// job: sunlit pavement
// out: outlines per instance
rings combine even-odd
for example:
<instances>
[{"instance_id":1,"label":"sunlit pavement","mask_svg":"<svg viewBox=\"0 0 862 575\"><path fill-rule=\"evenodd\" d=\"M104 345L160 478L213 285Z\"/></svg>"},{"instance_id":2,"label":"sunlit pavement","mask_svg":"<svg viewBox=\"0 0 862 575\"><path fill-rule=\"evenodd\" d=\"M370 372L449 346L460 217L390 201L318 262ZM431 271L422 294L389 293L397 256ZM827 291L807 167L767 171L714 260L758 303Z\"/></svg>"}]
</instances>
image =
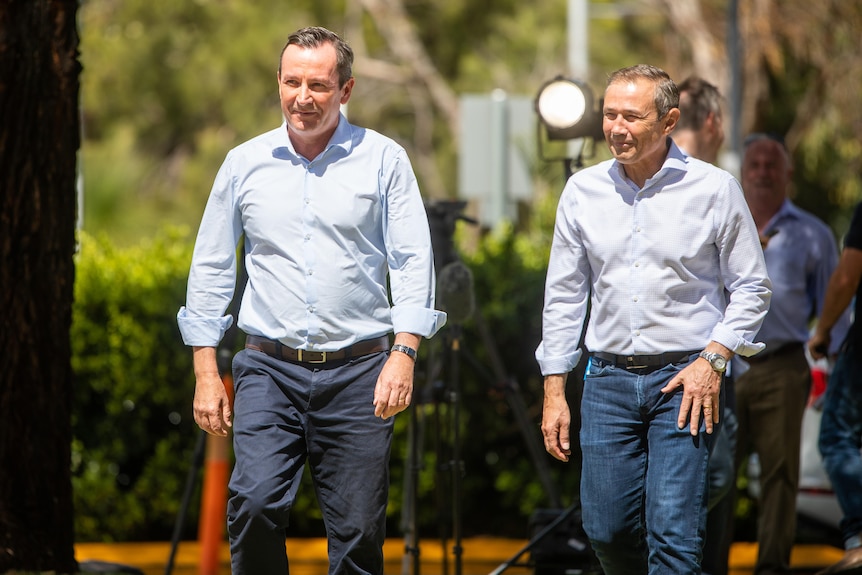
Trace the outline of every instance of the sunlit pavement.
<instances>
[{"instance_id":1,"label":"sunlit pavement","mask_svg":"<svg viewBox=\"0 0 862 575\"><path fill-rule=\"evenodd\" d=\"M152 543L80 543L76 545L76 559L80 562L91 560L135 567L148 575L168 575L167 565L171 550L170 542ZM527 544L526 540L485 537L478 537L463 540L462 575L488 575L513 558ZM326 539L289 539L287 545L291 575L327 575ZM226 543L217 550L219 569L217 573L200 573L201 549L197 542L181 542L176 550L171 575L230 575L229 552ZM797 545L793 550L791 564L795 574L811 574L839 560L843 554L841 549L825 545ZM420 575L445 575L455 573L450 540L447 547L448 566L443 564L443 547L440 541L428 540L420 544ZM386 562L384 575L413 575L412 556L405 556L403 539L388 539L384 548ZM750 575L752 571L758 547L753 543L736 542L732 547L730 559L730 575ZM516 565L504 569L503 574L524 575L534 572L531 568ZM526 553L519 561L526 562L529 558Z\"/></svg>"}]
</instances>

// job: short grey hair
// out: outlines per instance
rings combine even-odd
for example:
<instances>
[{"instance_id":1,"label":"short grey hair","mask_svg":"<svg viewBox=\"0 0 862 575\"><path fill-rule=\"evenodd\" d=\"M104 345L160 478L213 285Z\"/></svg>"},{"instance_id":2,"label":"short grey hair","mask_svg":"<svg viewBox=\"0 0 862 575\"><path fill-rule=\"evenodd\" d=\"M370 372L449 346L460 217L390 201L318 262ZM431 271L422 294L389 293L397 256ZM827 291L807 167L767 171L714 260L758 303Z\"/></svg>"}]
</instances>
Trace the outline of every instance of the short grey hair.
<instances>
[{"instance_id":1,"label":"short grey hair","mask_svg":"<svg viewBox=\"0 0 862 575\"><path fill-rule=\"evenodd\" d=\"M614 71L608 78L607 86L620 82L635 82L643 79L655 83L654 103L660 119L665 117L670 110L679 106L679 88L665 71L655 66L644 64L639 64Z\"/></svg>"}]
</instances>

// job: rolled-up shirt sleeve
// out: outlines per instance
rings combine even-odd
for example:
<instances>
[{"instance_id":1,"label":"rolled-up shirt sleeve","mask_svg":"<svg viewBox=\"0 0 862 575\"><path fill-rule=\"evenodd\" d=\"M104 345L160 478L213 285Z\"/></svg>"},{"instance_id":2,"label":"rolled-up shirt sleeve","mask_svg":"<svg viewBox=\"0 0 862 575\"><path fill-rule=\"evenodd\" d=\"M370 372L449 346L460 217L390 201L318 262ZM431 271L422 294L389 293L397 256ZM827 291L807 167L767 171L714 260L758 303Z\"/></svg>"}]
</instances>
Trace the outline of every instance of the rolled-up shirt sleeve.
<instances>
[{"instance_id":1,"label":"rolled-up shirt sleeve","mask_svg":"<svg viewBox=\"0 0 862 575\"><path fill-rule=\"evenodd\" d=\"M435 309L435 279L434 260L429 227L425 209L413 171L406 153L401 149L391 160L390 169L384 171L386 179L382 184L386 203L384 232L389 270L392 301L391 315L394 333L407 332L429 338L445 325L447 317L445 313Z\"/></svg>"},{"instance_id":2,"label":"rolled-up shirt sleeve","mask_svg":"<svg viewBox=\"0 0 862 575\"><path fill-rule=\"evenodd\" d=\"M234 319L225 313L234 294L237 268L237 246L242 233L241 219L236 204L231 167L230 153L218 172L206 206L195 244L187 287L186 305L180 308L177 316L178 326L185 344L191 346L217 346Z\"/></svg>"},{"instance_id":3,"label":"rolled-up shirt sleeve","mask_svg":"<svg viewBox=\"0 0 862 575\"><path fill-rule=\"evenodd\" d=\"M730 190L717 196L719 202L727 205L717 205L716 213L721 275L729 297L723 320L712 330L711 339L742 356L751 356L766 348L764 343L754 341L768 311L771 298L771 282L769 278L757 230L741 189L735 180L729 180Z\"/></svg>"}]
</instances>

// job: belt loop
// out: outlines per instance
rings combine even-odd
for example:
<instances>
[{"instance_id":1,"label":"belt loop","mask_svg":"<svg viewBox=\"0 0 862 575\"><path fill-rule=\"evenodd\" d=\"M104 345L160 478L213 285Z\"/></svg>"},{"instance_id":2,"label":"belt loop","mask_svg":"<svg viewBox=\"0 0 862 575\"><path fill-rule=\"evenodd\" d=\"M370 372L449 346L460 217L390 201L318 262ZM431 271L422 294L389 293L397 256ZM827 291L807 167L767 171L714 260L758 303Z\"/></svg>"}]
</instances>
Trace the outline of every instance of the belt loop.
<instances>
[{"instance_id":1,"label":"belt loop","mask_svg":"<svg viewBox=\"0 0 862 575\"><path fill-rule=\"evenodd\" d=\"M275 354L278 359L284 359L283 352L283 344L278 340L274 340L275 346Z\"/></svg>"}]
</instances>

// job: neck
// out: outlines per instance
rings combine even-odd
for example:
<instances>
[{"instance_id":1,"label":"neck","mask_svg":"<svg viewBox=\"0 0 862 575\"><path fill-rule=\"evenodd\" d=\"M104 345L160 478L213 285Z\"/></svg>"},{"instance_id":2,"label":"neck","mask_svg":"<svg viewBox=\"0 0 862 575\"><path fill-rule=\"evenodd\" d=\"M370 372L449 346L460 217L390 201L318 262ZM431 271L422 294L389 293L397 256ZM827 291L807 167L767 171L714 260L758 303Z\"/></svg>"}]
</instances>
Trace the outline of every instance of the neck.
<instances>
[{"instance_id":1,"label":"neck","mask_svg":"<svg viewBox=\"0 0 862 575\"><path fill-rule=\"evenodd\" d=\"M687 154L692 157L714 164L717 162L717 153L712 152L709 148L709 146L702 142L702 138L695 132L691 130L682 130L684 131L674 132L673 137L674 142Z\"/></svg>"},{"instance_id":2,"label":"neck","mask_svg":"<svg viewBox=\"0 0 862 575\"><path fill-rule=\"evenodd\" d=\"M639 162L631 164L623 164L623 168L626 175L631 180L641 189L647 180L655 175L661 168L667 156L668 151L670 147L670 138L667 138L665 146L659 148L659 151L652 155L644 158Z\"/></svg>"},{"instance_id":3,"label":"neck","mask_svg":"<svg viewBox=\"0 0 862 575\"><path fill-rule=\"evenodd\" d=\"M758 231L762 232L773 217L777 214L781 207L783 200L777 204L764 202L748 201L749 207Z\"/></svg>"},{"instance_id":4,"label":"neck","mask_svg":"<svg viewBox=\"0 0 862 575\"><path fill-rule=\"evenodd\" d=\"M313 160L325 150L327 145L333 134L334 130L326 135L317 137L304 135L288 128L288 135L297 153L310 161Z\"/></svg>"}]
</instances>

